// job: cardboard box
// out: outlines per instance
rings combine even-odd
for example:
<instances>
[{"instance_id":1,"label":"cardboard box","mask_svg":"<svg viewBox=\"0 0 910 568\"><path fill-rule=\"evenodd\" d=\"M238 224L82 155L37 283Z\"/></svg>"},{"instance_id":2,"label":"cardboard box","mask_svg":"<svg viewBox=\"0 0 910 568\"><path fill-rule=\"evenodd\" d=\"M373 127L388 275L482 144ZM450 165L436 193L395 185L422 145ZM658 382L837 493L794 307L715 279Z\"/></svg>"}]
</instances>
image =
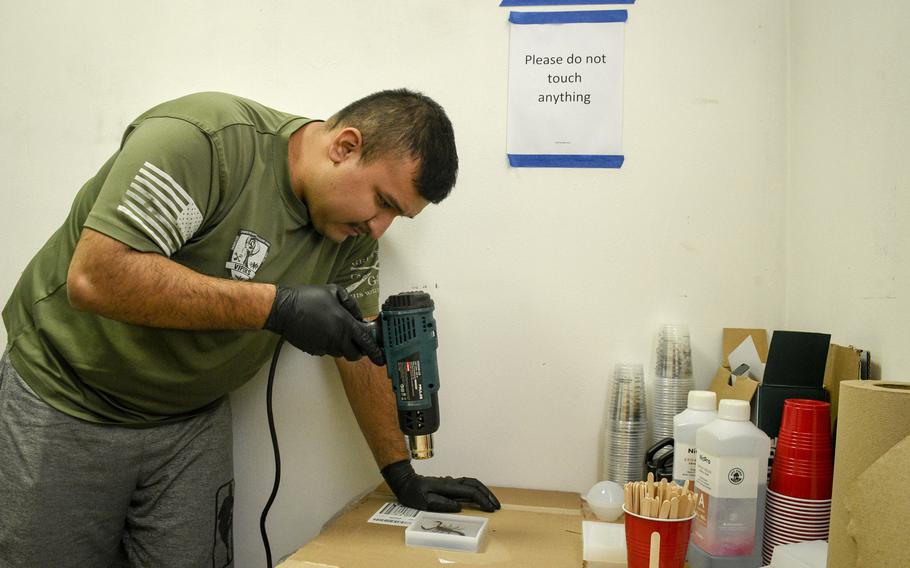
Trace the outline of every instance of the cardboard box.
<instances>
[{"instance_id":1,"label":"cardboard box","mask_svg":"<svg viewBox=\"0 0 910 568\"><path fill-rule=\"evenodd\" d=\"M759 386L758 382L747 376L742 376L734 377L731 371L724 367L718 369L709 389L717 395L718 405L721 399L743 400L751 403L755 393Z\"/></svg>"},{"instance_id":2,"label":"cardboard box","mask_svg":"<svg viewBox=\"0 0 910 568\"><path fill-rule=\"evenodd\" d=\"M743 343L751 340L761 364L767 362L768 350L767 332L763 329L725 328L723 332L723 360L722 365L717 371L709 389L716 393L718 402L725 399L744 400L751 403L759 384L757 379L750 376L749 372L739 375L734 375L734 369L731 368L730 357Z\"/></svg>"},{"instance_id":3,"label":"cardboard box","mask_svg":"<svg viewBox=\"0 0 910 568\"><path fill-rule=\"evenodd\" d=\"M723 333L723 360L722 365L728 369L732 369L729 359L730 354L746 340L751 337L761 361L766 363L768 355L768 340L767 331L763 329L735 328L724 328Z\"/></svg>"},{"instance_id":4,"label":"cardboard box","mask_svg":"<svg viewBox=\"0 0 910 568\"><path fill-rule=\"evenodd\" d=\"M279 566L283 568L438 568L442 565L494 566L500 568L582 568L582 517L580 496L576 493L504 488L491 488L502 504L502 509L494 513L487 513L474 509L464 509L466 515L487 517L489 534L485 548L477 553L408 547L405 543L404 527L367 523L368 519L386 503L396 499L384 484L374 492L351 505L348 510L325 527L319 536L301 548Z\"/></svg>"}]
</instances>

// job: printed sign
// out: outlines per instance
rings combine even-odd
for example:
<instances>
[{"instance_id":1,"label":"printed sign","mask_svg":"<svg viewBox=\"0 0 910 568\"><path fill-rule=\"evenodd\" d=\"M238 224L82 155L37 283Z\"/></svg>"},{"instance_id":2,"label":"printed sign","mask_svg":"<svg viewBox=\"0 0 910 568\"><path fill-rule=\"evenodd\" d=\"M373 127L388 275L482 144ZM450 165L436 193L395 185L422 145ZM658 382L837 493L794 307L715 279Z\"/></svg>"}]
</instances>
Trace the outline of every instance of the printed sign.
<instances>
[{"instance_id":1,"label":"printed sign","mask_svg":"<svg viewBox=\"0 0 910 568\"><path fill-rule=\"evenodd\" d=\"M511 12L507 151L512 167L621 167L624 157L622 153L622 117L624 26L627 16L626 10L605 11L545 12Z\"/></svg>"}]
</instances>

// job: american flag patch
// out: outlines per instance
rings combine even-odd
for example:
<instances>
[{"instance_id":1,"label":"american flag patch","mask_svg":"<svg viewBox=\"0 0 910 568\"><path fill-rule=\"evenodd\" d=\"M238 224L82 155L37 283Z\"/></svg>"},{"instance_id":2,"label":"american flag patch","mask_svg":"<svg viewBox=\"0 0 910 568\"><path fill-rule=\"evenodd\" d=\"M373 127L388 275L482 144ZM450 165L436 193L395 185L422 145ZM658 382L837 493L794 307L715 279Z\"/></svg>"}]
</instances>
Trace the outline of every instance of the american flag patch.
<instances>
[{"instance_id":1,"label":"american flag patch","mask_svg":"<svg viewBox=\"0 0 910 568\"><path fill-rule=\"evenodd\" d=\"M191 197L171 175L149 162L145 162L134 177L116 210L124 215L138 228L158 244L162 251L169 257L182 247L185 242L194 235L201 225L203 218L202 214Z\"/></svg>"}]
</instances>

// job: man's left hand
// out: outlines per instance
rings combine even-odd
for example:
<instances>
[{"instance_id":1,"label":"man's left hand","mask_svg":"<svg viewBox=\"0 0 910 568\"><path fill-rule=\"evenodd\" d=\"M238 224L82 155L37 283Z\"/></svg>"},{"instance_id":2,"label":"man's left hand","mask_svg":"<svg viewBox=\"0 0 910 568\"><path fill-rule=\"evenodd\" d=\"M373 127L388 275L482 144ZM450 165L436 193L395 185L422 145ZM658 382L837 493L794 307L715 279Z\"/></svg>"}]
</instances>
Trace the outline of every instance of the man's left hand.
<instances>
[{"instance_id":1,"label":"man's left hand","mask_svg":"<svg viewBox=\"0 0 910 568\"><path fill-rule=\"evenodd\" d=\"M422 476L415 472L409 461L405 460L388 465L381 470L383 476L401 504L416 509L450 513L461 511L461 502L473 503L483 511L491 512L500 509L501 505L493 493L479 480L471 478L434 477Z\"/></svg>"}]
</instances>

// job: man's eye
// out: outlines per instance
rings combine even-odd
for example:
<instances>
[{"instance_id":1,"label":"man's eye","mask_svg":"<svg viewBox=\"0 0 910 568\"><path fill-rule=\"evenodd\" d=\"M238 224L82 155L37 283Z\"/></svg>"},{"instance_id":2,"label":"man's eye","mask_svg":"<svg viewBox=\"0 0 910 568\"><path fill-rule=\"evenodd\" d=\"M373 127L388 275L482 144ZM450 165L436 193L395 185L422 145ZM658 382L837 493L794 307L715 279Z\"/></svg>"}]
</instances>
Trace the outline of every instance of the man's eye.
<instances>
[{"instance_id":1,"label":"man's eye","mask_svg":"<svg viewBox=\"0 0 910 568\"><path fill-rule=\"evenodd\" d=\"M385 209L390 208L391 206L384 198L380 197L378 199L379 203L379 207Z\"/></svg>"}]
</instances>

